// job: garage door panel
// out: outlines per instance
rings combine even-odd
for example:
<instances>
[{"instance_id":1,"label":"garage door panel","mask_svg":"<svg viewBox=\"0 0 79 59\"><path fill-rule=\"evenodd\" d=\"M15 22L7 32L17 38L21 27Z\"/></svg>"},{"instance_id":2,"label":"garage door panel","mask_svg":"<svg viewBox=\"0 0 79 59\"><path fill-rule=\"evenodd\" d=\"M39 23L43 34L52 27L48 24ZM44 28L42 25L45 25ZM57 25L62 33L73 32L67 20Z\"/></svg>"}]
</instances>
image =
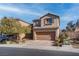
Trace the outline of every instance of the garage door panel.
<instances>
[{"instance_id":1,"label":"garage door panel","mask_svg":"<svg viewBox=\"0 0 79 59\"><path fill-rule=\"evenodd\" d=\"M37 39L40 40L51 40L51 38L50 33L44 32L46 33L37 33Z\"/></svg>"},{"instance_id":2,"label":"garage door panel","mask_svg":"<svg viewBox=\"0 0 79 59\"><path fill-rule=\"evenodd\" d=\"M55 40L55 32L37 32L36 34L37 40Z\"/></svg>"},{"instance_id":3,"label":"garage door panel","mask_svg":"<svg viewBox=\"0 0 79 59\"><path fill-rule=\"evenodd\" d=\"M39 35L38 34L37 39L42 40L51 40L51 37L48 35Z\"/></svg>"}]
</instances>

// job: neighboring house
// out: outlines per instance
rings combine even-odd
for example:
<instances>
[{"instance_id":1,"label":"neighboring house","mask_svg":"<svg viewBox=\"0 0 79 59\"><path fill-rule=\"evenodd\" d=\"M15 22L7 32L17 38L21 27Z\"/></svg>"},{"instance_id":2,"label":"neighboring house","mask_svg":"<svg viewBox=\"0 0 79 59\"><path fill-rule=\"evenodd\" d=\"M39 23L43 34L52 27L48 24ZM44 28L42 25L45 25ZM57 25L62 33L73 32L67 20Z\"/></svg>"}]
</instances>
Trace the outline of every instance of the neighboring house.
<instances>
[{"instance_id":1,"label":"neighboring house","mask_svg":"<svg viewBox=\"0 0 79 59\"><path fill-rule=\"evenodd\" d=\"M79 27L78 25L75 29L75 32L78 32L79 31Z\"/></svg>"},{"instance_id":2,"label":"neighboring house","mask_svg":"<svg viewBox=\"0 0 79 59\"><path fill-rule=\"evenodd\" d=\"M54 40L58 38L59 37L59 33L60 27L59 29L60 23L60 17L57 15L51 14L49 13L45 15L36 20L33 20L33 39L36 40Z\"/></svg>"},{"instance_id":3,"label":"neighboring house","mask_svg":"<svg viewBox=\"0 0 79 59\"><path fill-rule=\"evenodd\" d=\"M73 34L73 37L78 38L79 36L79 26L77 26Z\"/></svg>"},{"instance_id":4,"label":"neighboring house","mask_svg":"<svg viewBox=\"0 0 79 59\"><path fill-rule=\"evenodd\" d=\"M29 23L19 19L15 19L21 24L22 27L28 27L31 26L29 27L33 26ZM20 33L22 34L19 34L20 39L26 38L30 39L31 36L28 34ZM31 27L29 31L33 30L32 29Z\"/></svg>"},{"instance_id":5,"label":"neighboring house","mask_svg":"<svg viewBox=\"0 0 79 59\"><path fill-rule=\"evenodd\" d=\"M26 38L26 35L28 39L30 38L30 35L26 33L23 33L23 32L22 33L13 33L13 34L2 34L2 33L0 34L0 38L2 40L2 39L6 39L7 37L8 39L25 39ZM31 30L32 28L31 28L31 24L22 20L24 20L16 19L16 18L11 18L11 17L4 17L3 19L5 20L6 18L8 22L8 20L16 20L18 24L18 22L21 27L24 27L24 29L26 29L25 31L29 29L29 32L31 32ZM19 28L22 29L22 28ZM27 28L27 29L26 28Z\"/></svg>"},{"instance_id":6,"label":"neighboring house","mask_svg":"<svg viewBox=\"0 0 79 59\"><path fill-rule=\"evenodd\" d=\"M22 20L18 19L15 19L19 21L18 22L22 25L20 26L26 27L31 25L31 24Z\"/></svg>"},{"instance_id":7,"label":"neighboring house","mask_svg":"<svg viewBox=\"0 0 79 59\"><path fill-rule=\"evenodd\" d=\"M75 29L75 31L68 31L67 33L70 39L77 38L79 37L79 28L78 25Z\"/></svg>"}]
</instances>

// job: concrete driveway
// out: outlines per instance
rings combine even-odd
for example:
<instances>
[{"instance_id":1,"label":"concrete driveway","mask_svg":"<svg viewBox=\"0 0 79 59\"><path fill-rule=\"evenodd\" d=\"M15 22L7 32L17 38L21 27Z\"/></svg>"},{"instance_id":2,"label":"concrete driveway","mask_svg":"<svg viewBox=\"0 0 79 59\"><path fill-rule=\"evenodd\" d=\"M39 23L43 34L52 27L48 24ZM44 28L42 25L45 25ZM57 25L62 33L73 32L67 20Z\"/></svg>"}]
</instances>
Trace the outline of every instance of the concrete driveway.
<instances>
[{"instance_id":1,"label":"concrete driveway","mask_svg":"<svg viewBox=\"0 0 79 59\"><path fill-rule=\"evenodd\" d=\"M39 46L52 46L53 45L53 41L47 40L27 40L26 43L26 45Z\"/></svg>"},{"instance_id":2,"label":"concrete driveway","mask_svg":"<svg viewBox=\"0 0 79 59\"><path fill-rule=\"evenodd\" d=\"M70 45L64 45L66 46L60 47L52 46L53 42L51 41L37 41L39 40L31 41L32 40L28 41L24 44L0 44L0 55L5 56L79 56L79 49L76 49L71 46L72 45L68 46Z\"/></svg>"}]
</instances>

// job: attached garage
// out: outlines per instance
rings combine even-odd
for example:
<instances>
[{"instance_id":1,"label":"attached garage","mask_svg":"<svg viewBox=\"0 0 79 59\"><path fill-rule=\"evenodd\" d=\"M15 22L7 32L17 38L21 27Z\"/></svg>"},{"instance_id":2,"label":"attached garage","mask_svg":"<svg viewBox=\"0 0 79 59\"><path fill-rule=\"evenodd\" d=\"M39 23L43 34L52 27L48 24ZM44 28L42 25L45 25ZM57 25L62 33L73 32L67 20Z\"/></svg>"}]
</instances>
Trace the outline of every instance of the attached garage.
<instances>
[{"instance_id":1,"label":"attached garage","mask_svg":"<svg viewBox=\"0 0 79 59\"><path fill-rule=\"evenodd\" d=\"M37 40L55 40L55 32L36 32L36 36Z\"/></svg>"}]
</instances>

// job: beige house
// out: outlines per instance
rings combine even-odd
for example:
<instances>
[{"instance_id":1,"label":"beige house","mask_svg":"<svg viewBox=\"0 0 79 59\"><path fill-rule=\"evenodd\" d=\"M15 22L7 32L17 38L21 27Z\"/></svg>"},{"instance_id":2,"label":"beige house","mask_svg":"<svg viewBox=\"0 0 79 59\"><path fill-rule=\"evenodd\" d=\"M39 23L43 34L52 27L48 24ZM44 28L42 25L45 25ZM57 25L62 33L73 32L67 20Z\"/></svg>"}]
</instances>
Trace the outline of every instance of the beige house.
<instances>
[{"instance_id":1,"label":"beige house","mask_svg":"<svg viewBox=\"0 0 79 59\"><path fill-rule=\"evenodd\" d=\"M18 19L15 19L19 21L18 22L22 25L20 26L26 27L31 25L31 24L22 20Z\"/></svg>"},{"instance_id":2,"label":"beige house","mask_svg":"<svg viewBox=\"0 0 79 59\"><path fill-rule=\"evenodd\" d=\"M79 37L79 29L78 25L75 29L75 31L68 31L67 34L68 35L70 39L77 38Z\"/></svg>"},{"instance_id":3,"label":"beige house","mask_svg":"<svg viewBox=\"0 0 79 59\"><path fill-rule=\"evenodd\" d=\"M45 15L39 18L40 19L33 20L33 39L36 40L55 40L59 37L59 33L60 27L59 29L60 23L60 19L58 15L56 15L48 13L48 14Z\"/></svg>"}]
</instances>

